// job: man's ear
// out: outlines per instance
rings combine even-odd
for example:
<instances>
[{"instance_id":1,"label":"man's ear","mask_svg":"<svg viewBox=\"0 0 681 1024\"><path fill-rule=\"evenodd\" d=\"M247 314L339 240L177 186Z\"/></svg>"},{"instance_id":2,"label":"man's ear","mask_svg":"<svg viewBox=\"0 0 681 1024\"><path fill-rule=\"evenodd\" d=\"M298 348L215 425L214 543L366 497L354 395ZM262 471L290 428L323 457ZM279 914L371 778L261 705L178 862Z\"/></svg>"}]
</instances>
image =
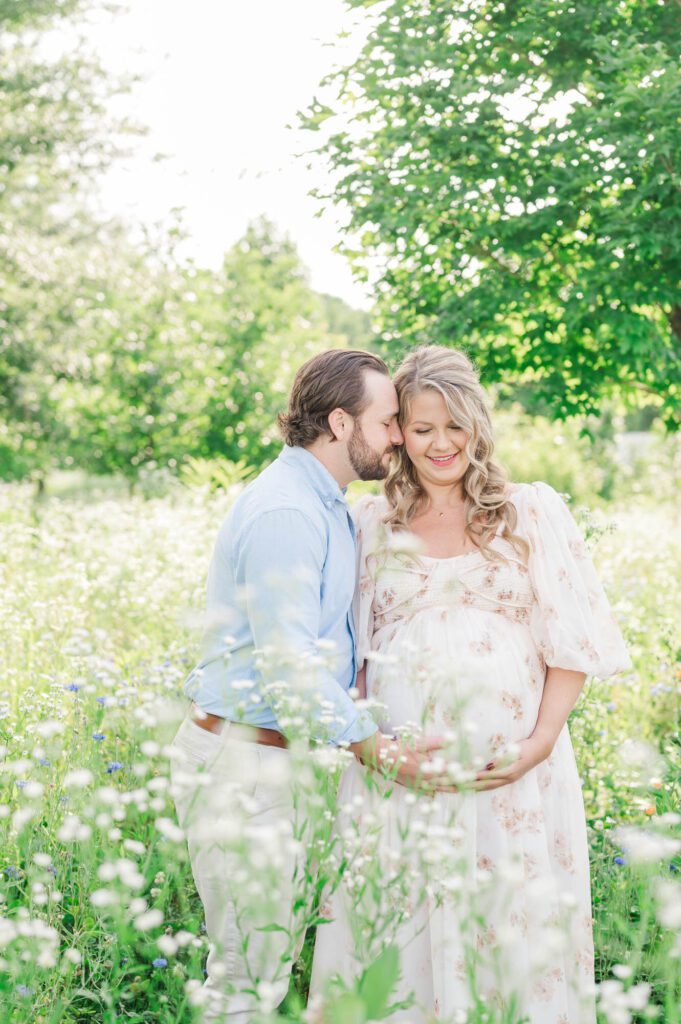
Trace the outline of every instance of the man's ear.
<instances>
[{"instance_id":1,"label":"man's ear","mask_svg":"<svg viewBox=\"0 0 681 1024\"><path fill-rule=\"evenodd\" d=\"M350 426L350 418L346 412L340 408L336 408L328 415L328 423L335 440L341 441L347 439Z\"/></svg>"}]
</instances>

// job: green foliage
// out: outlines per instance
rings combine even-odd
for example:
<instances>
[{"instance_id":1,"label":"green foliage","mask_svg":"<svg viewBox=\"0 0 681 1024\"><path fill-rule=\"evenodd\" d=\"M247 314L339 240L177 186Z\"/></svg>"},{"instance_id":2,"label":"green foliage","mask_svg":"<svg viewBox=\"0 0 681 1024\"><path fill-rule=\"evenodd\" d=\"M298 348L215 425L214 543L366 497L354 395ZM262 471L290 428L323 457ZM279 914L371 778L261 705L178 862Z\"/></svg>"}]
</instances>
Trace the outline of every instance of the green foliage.
<instances>
[{"instance_id":1,"label":"green foliage","mask_svg":"<svg viewBox=\"0 0 681 1024\"><path fill-rule=\"evenodd\" d=\"M86 198L94 176L116 156L116 140L131 126L111 123L107 110L107 98L126 84L107 81L97 63L78 50L50 59L44 33L87 9L89 3L48 1L39 3L13 3L8 12L6 42L0 61L3 95L0 105L0 260L0 478L42 477L49 469L76 467L89 473L122 474L134 481L140 471L162 466L176 473L185 459L222 460L257 468L269 461L277 449L276 415L284 406L292 375L303 360L323 348L368 342L368 318L330 296L319 296L311 289L294 245L264 220L250 226L241 240L228 251L219 272L200 269L175 257L181 229L147 234L134 244L122 224L96 222L86 211Z\"/></svg>"},{"instance_id":2,"label":"green foliage","mask_svg":"<svg viewBox=\"0 0 681 1024\"><path fill-rule=\"evenodd\" d=\"M499 3L398 0L376 5L369 0L347 0L370 25L365 44L355 63L332 73L326 81L332 108L315 100L306 123L323 135L320 147L335 175L332 197L351 211L346 250L360 270L381 265L379 308L387 350L398 353L420 341L466 346L473 350L485 380L524 380L530 409L547 404L556 417L597 410L604 395L656 395L668 422L677 421L681 372L681 308L679 301L681 234L678 173L681 23L678 3L650 0ZM346 117L337 127L332 113Z\"/></svg>"},{"instance_id":3,"label":"green foliage","mask_svg":"<svg viewBox=\"0 0 681 1024\"><path fill-rule=\"evenodd\" d=\"M55 446L55 456L95 472L121 472L134 477L142 466L166 466L175 471L187 457L259 468L278 452L277 413L285 407L288 389L298 365L318 350L347 343L344 335L328 331L322 301L307 283L304 270L292 242L278 236L272 224L264 220L254 224L226 254L222 270L217 273L174 262L172 239L134 250L117 238L111 246L99 241L90 263L99 269L99 279L91 285L74 342L83 352L85 338L88 351L87 371L62 382L55 397L57 407L66 413L66 434Z\"/></svg>"},{"instance_id":4,"label":"green foliage","mask_svg":"<svg viewBox=\"0 0 681 1024\"><path fill-rule=\"evenodd\" d=\"M496 409L494 415L495 433L497 440L495 453L507 472L510 479L516 482L546 481L558 491L569 495L577 503L590 503L603 497L611 497L612 481L616 471L616 450L614 444L594 442L582 433L580 422L555 423L543 417L525 415L518 406L508 409Z\"/></svg>"},{"instance_id":5,"label":"green foliage","mask_svg":"<svg viewBox=\"0 0 681 1024\"><path fill-rule=\"evenodd\" d=\"M74 325L78 323L93 272L87 261L87 243L97 229L84 210L84 195L93 175L108 164L117 151L117 138L127 126L111 120L106 111L108 96L124 88L124 83L110 81L96 61L76 48L59 56L50 56L44 37L49 29L74 25L67 20L89 7L89 3L52 0L31 3L22 1L2 4L3 44L0 59L0 267L0 476L19 477L50 460L48 437L60 417L51 392L53 383L70 374L72 365L80 363L80 353L71 346ZM83 256L74 274L76 253Z\"/></svg>"},{"instance_id":6,"label":"green foliage","mask_svg":"<svg viewBox=\"0 0 681 1024\"><path fill-rule=\"evenodd\" d=\"M253 477L255 471L243 460L233 463L225 459L218 458L212 459L204 459L188 456L184 461L180 471L180 479L182 483L191 489L196 490L222 491L228 493Z\"/></svg>"}]
</instances>

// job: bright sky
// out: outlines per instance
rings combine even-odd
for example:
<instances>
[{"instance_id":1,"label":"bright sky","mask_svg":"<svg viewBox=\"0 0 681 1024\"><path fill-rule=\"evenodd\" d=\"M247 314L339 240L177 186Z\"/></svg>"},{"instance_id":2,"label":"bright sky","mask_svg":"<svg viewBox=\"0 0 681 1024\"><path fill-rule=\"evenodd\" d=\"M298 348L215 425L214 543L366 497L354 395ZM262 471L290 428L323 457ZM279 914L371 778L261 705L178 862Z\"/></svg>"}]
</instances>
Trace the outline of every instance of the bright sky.
<instances>
[{"instance_id":1,"label":"bright sky","mask_svg":"<svg viewBox=\"0 0 681 1024\"><path fill-rule=\"evenodd\" d=\"M185 207L184 221L191 237L188 250L202 265L219 266L223 253L243 232L249 221L264 213L292 236L309 270L313 287L341 296L353 305L367 305L362 288L353 282L344 258L331 252L339 237L336 215L326 211L321 219L314 218L320 205L306 194L319 180L295 154L311 144L311 139L286 127L311 100L325 71L357 47L357 42L344 42L342 50L329 47L339 31L353 25L341 0L191 0L128 0L129 13L105 18L86 32L89 40L111 71L141 71L146 77L121 107L150 129L147 138L133 143L135 152L107 176L101 190L105 210L152 223L165 218L174 207ZM161 163L153 159L157 152L171 157Z\"/></svg>"}]
</instances>

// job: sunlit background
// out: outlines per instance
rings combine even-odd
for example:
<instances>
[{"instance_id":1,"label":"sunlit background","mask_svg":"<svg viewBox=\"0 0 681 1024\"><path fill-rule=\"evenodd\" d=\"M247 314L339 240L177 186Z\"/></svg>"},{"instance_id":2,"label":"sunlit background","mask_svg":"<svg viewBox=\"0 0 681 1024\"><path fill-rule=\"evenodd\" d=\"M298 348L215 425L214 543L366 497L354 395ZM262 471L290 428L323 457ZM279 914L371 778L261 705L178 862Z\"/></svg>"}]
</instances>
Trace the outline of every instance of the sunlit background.
<instances>
[{"instance_id":1,"label":"sunlit background","mask_svg":"<svg viewBox=\"0 0 681 1024\"><path fill-rule=\"evenodd\" d=\"M182 0L133 0L125 11L91 16L81 30L86 41L115 75L133 73L141 76L130 95L117 99L114 108L131 115L148 130L143 138L127 142L132 155L115 163L99 184L102 209L135 221L152 223L168 219L170 212L179 208L189 237L183 249L203 265L218 267L226 249L243 234L248 223L263 214L269 217L296 242L314 289L342 297L353 306L368 305L366 290L354 281L345 259L333 251L339 240L338 213L308 195L325 171L320 160L309 170L313 140L297 127L298 112L308 106L331 63L353 57L364 35L341 0L297 0L292 5L272 0L237 3L232 0L197 0L189 6ZM55 34L54 47L61 47L72 30Z\"/></svg>"}]
</instances>

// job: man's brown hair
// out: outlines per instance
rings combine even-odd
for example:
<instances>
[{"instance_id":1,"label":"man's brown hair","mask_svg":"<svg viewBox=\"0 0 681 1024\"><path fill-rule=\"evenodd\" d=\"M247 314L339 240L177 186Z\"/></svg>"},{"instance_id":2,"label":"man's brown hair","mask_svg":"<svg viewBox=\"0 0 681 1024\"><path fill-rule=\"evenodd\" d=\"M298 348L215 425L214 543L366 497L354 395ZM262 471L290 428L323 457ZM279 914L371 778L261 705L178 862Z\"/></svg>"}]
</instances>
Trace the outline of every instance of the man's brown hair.
<instances>
[{"instance_id":1,"label":"man's brown hair","mask_svg":"<svg viewBox=\"0 0 681 1024\"><path fill-rule=\"evenodd\" d=\"M388 375L389 371L382 359L366 351L334 349L318 354L306 362L297 372L290 394L287 412L279 414L278 421L286 445L306 447L312 444L318 437L326 435L333 437L328 421L329 414L336 408L341 408L354 418L359 417L368 404L364 374L368 370Z\"/></svg>"}]
</instances>

